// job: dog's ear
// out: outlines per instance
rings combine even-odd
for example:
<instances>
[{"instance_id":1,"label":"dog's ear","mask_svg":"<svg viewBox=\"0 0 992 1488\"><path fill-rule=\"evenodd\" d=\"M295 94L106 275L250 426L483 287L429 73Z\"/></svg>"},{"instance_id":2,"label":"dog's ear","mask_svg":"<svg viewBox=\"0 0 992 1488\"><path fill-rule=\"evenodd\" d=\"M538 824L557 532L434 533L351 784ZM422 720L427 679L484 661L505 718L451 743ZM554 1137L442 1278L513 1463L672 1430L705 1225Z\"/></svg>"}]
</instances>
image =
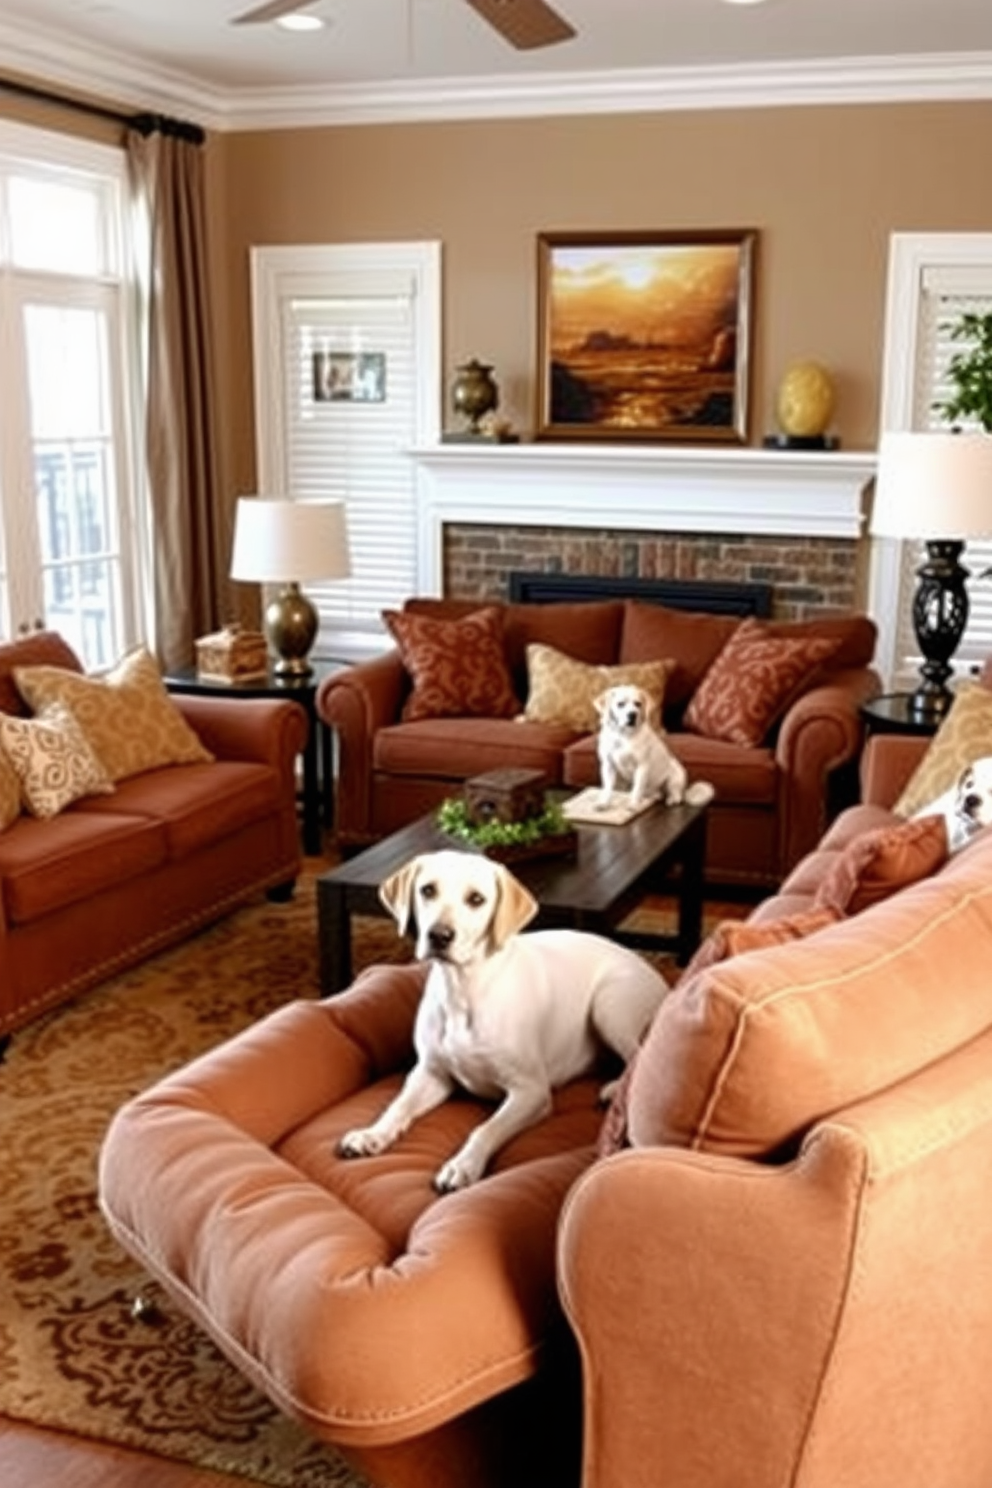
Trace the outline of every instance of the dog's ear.
<instances>
[{"instance_id":1,"label":"dog's ear","mask_svg":"<svg viewBox=\"0 0 992 1488\"><path fill-rule=\"evenodd\" d=\"M605 717L609 708L611 689L607 689L591 700L595 709L600 718Z\"/></svg>"},{"instance_id":2,"label":"dog's ear","mask_svg":"<svg viewBox=\"0 0 992 1488\"><path fill-rule=\"evenodd\" d=\"M517 880L503 864L496 864L498 896L490 931L493 949L497 950L514 934L523 928L537 913L539 906L537 901L526 887Z\"/></svg>"},{"instance_id":3,"label":"dog's ear","mask_svg":"<svg viewBox=\"0 0 992 1488\"><path fill-rule=\"evenodd\" d=\"M395 919L400 934L405 933L411 916L412 909L413 887L421 859L417 856L397 870L381 884L378 891L380 899Z\"/></svg>"}]
</instances>

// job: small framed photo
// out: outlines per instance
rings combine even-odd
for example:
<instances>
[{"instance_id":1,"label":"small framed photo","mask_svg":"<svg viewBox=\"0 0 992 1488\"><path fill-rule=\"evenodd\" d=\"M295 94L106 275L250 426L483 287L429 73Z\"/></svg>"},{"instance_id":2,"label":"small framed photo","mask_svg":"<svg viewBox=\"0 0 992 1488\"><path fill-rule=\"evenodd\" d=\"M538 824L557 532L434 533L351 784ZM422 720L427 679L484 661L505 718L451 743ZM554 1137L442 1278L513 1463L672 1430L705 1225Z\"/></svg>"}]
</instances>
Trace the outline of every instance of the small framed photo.
<instances>
[{"instance_id":1,"label":"small framed photo","mask_svg":"<svg viewBox=\"0 0 992 1488\"><path fill-rule=\"evenodd\" d=\"M538 438L746 443L748 435L748 386L756 231L748 229L687 232L547 233L538 236Z\"/></svg>"},{"instance_id":2,"label":"small framed photo","mask_svg":"<svg viewBox=\"0 0 992 1488\"><path fill-rule=\"evenodd\" d=\"M318 351L313 353L313 399L318 402L352 402L371 403L384 402L386 398L386 355L381 352L362 352Z\"/></svg>"}]
</instances>

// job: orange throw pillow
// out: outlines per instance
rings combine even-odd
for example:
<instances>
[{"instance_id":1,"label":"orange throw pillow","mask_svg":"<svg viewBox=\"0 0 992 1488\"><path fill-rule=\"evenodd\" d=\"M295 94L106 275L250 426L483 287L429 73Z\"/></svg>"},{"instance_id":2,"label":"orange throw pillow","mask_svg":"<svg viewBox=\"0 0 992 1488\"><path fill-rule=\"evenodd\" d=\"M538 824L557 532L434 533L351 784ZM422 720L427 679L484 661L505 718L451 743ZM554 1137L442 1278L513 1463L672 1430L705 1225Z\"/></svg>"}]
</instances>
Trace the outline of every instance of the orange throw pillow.
<instances>
[{"instance_id":1,"label":"orange throw pillow","mask_svg":"<svg viewBox=\"0 0 992 1488\"><path fill-rule=\"evenodd\" d=\"M825 874L813 901L815 908L829 908L839 915L854 915L896 892L936 872L947 859L949 850L945 823L940 815L929 815L864 833L851 842Z\"/></svg>"},{"instance_id":2,"label":"orange throw pillow","mask_svg":"<svg viewBox=\"0 0 992 1488\"><path fill-rule=\"evenodd\" d=\"M678 978L676 987L709 967L748 951L762 949L803 938L838 921L843 915L826 906L800 911L755 925L743 920L725 920L720 922L701 944ZM597 1155L602 1157L623 1149L627 1144L627 1099L637 1055L629 1060L612 1098L599 1133Z\"/></svg>"},{"instance_id":3,"label":"orange throw pillow","mask_svg":"<svg viewBox=\"0 0 992 1488\"><path fill-rule=\"evenodd\" d=\"M751 747L761 745L773 725L794 699L811 685L820 667L838 650L841 641L835 637L783 637L766 634L759 621L748 620L741 623L712 664L689 703L684 719L685 727L703 736Z\"/></svg>"},{"instance_id":4,"label":"orange throw pillow","mask_svg":"<svg viewBox=\"0 0 992 1488\"><path fill-rule=\"evenodd\" d=\"M435 619L404 612L384 611L381 618L396 641L404 666L412 679L412 691L404 703L402 718L407 721L436 717L483 716L497 718L513 718L522 707L515 693L504 652L502 610L492 605L455 620Z\"/></svg>"}]
</instances>

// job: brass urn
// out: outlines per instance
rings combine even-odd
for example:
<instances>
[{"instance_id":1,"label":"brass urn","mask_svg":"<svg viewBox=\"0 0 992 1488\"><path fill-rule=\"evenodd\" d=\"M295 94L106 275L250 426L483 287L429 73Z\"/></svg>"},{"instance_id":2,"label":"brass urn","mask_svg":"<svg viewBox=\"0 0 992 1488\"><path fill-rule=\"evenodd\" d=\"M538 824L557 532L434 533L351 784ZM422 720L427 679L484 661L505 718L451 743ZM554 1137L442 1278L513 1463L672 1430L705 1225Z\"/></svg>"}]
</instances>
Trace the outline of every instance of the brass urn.
<instances>
[{"instance_id":1,"label":"brass urn","mask_svg":"<svg viewBox=\"0 0 992 1488\"><path fill-rule=\"evenodd\" d=\"M493 367L474 358L456 368L451 392L453 410L469 419L469 434L481 435L480 421L488 413L495 410L500 402L498 388L493 376Z\"/></svg>"}]
</instances>

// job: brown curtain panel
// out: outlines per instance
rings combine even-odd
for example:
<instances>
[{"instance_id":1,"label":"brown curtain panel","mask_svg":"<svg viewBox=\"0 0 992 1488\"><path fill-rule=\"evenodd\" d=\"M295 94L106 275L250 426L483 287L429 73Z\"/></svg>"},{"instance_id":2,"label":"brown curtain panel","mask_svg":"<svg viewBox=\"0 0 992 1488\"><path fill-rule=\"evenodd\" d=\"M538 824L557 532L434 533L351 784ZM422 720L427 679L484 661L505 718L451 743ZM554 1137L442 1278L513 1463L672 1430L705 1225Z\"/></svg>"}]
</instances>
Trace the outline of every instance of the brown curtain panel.
<instances>
[{"instance_id":1,"label":"brown curtain panel","mask_svg":"<svg viewBox=\"0 0 992 1488\"><path fill-rule=\"evenodd\" d=\"M148 376L145 440L153 529L155 642L159 660L165 670L185 665L193 659L195 638L217 629L226 566L216 514L218 484L212 446L214 380L208 319L202 131L166 120L151 118L134 122L126 135L132 186L148 217L150 250L147 340Z\"/></svg>"}]
</instances>

